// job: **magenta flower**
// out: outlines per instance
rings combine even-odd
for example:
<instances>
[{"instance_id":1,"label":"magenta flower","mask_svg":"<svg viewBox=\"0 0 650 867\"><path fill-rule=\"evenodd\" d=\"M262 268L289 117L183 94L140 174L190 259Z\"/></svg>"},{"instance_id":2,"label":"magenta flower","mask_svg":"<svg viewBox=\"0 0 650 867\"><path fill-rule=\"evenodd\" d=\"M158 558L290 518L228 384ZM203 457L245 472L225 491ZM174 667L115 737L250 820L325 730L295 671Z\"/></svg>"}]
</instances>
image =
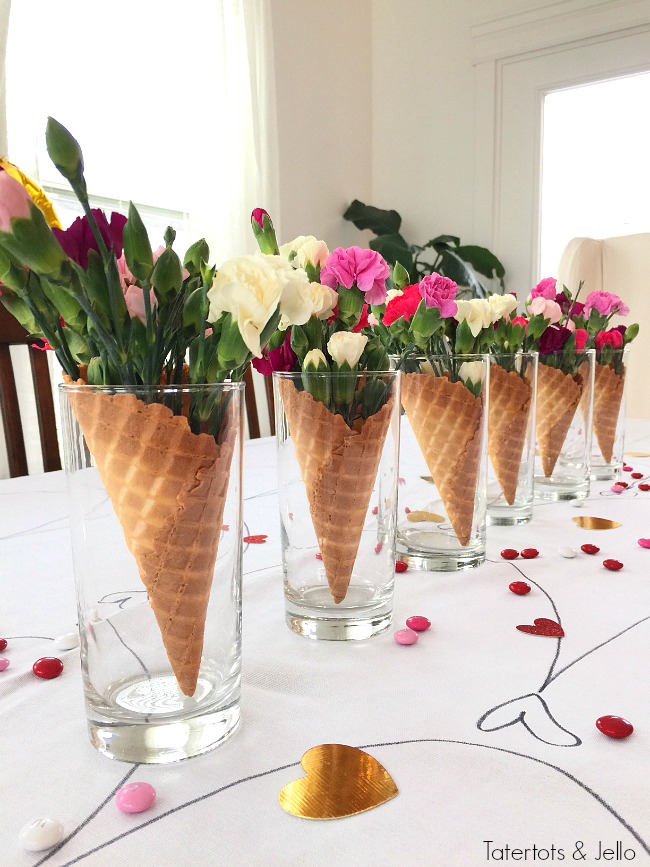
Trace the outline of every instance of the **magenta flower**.
<instances>
[{"instance_id":1,"label":"magenta flower","mask_svg":"<svg viewBox=\"0 0 650 867\"><path fill-rule=\"evenodd\" d=\"M258 225L260 229L264 229L263 223L263 219L265 215L268 217L268 213L265 209L261 208L254 208L251 214L251 223L254 219Z\"/></svg>"},{"instance_id":2,"label":"magenta flower","mask_svg":"<svg viewBox=\"0 0 650 867\"><path fill-rule=\"evenodd\" d=\"M583 351L587 343L589 336L588 332L584 329L576 329L574 333L575 333L575 340L576 350L579 352Z\"/></svg>"},{"instance_id":3,"label":"magenta flower","mask_svg":"<svg viewBox=\"0 0 650 867\"><path fill-rule=\"evenodd\" d=\"M582 315L584 307L584 304L580 302L574 301L563 293L557 293L555 300L561 308L563 314L566 315L571 311L571 316L573 317Z\"/></svg>"},{"instance_id":4,"label":"magenta flower","mask_svg":"<svg viewBox=\"0 0 650 867\"><path fill-rule=\"evenodd\" d=\"M529 297L533 299L537 297L542 297L551 300L556 300L556 279L550 277L543 279L532 289Z\"/></svg>"},{"instance_id":5,"label":"magenta flower","mask_svg":"<svg viewBox=\"0 0 650 867\"><path fill-rule=\"evenodd\" d=\"M290 345L290 338L291 330L289 329L286 337L283 343L278 347L267 352L263 357L259 358L254 357L252 360L253 367L260 373L265 376L271 375L275 371L289 372L295 369L297 361L297 357Z\"/></svg>"},{"instance_id":6,"label":"magenta flower","mask_svg":"<svg viewBox=\"0 0 650 867\"><path fill-rule=\"evenodd\" d=\"M421 280L419 286L419 293L424 300L427 308L436 307L440 310L440 314L442 318L451 317L457 313L458 307L454 299L455 299L458 289L457 284L451 279L434 272Z\"/></svg>"},{"instance_id":7,"label":"magenta flower","mask_svg":"<svg viewBox=\"0 0 650 867\"><path fill-rule=\"evenodd\" d=\"M371 305L378 305L384 303L387 294L385 283L389 273L389 267L381 255L375 251L352 246L346 249L338 248L331 252L320 274L320 282L335 290L339 284L349 289L355 284L365 295L365 302Z\"/></svg>"},{"instance_id":8,"label":"magenta flower","mask_svg":"<svg viewBox=\"0 0 650 867\"><path fill-rule=\"evenodd\" d=\"M600 351L604 345L609 345L616 349L623 347L623 337L618 329L615 328L608 331L602 331L597 334L595 338L595 348Z\"/></svg>"},{"instance_id":9,"label":"magenta flower","mask_svg":"<svg viewBox=\"0 0 650 867\"><path fill-rule=\"evenodd\" d=\"M564 346L571 334L570 330L563 326L557 325L551 325L545 329L540 338L538 348L541 356L562 350Z\"/></svg>"},{"instance_id":10,"label":"magenta flower","mask_svg":"<svg viewBox=\"0 0 650 867\"><path fill-rule=\"evenodd\" d=\"M594 291L589 294L585 301L583 315L588 318L592 309L597 310L601 315L606 316L616 313L621 316L627 316L630 312L628 306L616 294L604 291Z\"/></svg>"},{"instance_id":11,"label":"magenta flower","mask_svg":"<svg viewBox=\"0 0 650 867\"><path fill-rule=\"evenodd\" d=\"M91 249L99 252L98 246L94 238L86 216L76 218L67 230L53 228L52 231L66 254L83 268L87 268L88 253ZM91 209L97 223L100 233L108 249L112 249L118 259L122 254L122 232L128 218L116 212L112 212L110 224L103 211L96 209Z\"/></svg>"}]
</instances>

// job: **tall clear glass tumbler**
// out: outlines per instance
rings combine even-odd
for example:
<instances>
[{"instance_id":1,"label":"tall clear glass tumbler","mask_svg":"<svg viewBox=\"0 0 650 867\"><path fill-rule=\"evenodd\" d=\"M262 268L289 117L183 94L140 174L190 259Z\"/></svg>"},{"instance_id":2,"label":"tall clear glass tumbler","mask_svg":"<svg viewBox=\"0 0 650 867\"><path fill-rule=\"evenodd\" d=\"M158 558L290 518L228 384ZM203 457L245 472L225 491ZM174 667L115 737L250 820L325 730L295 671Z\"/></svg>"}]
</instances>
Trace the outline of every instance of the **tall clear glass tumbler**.
<instances>
[{"instance_id":1,"label":"tall clear glass tumbler","mask_svg":"<svg viewBox=\"0 0 650 867\"><path fill-rule=\"evenodd\" d=\"M536 425L537 451L535 477L535 499L556 501L561 500L587 499L590 488L590 476L595 350L591 349L581 352L559 350L539 356Z\"/></svg>"},{"instance_id":2,"label":"tall clear glass tumbler","mask_svg":"<svg viewBox=\"0 0 650 867\"><path fill-rule=\"evenodd\" d=\"M398 515L397 544L398 557L413 567L430 571L457 571L473 568L484 562L486 554L487 450L490 356L480 355L411 356L404 360L393 358L391 363L401 366L403 408L400 456L400 503Z\"/></svg>"},{"instance_id":3,"label":"tall clear glass tumbler","mask_svg":"<svg viewBox=\"0 0 650 867\"><path fill-rule=\"evenodd\" d=\"M216 748L236 730L240 717L242 496L241 481L243 383L198 386L104 387L69 384L60 388L85 707L91 743L110 758L139 763L171 763Z\"/></svg>"},{"instance_id":4,"label":"tall clear glass tumbler","mask_svg":"<svg viewBox=\"0 0 650 867\"><path fill-rule=\"evenodd\" d=\"M274 381L278 457L279 497L286 622L293 631L309 638L332 640L365 639L387 630L392 620L395 561L395 536L399 443L400 373L392 372L313 373L273 373Z\"/></svg>"},{"instance_id":5,"label":"tall clear glass tumbler","mask_svg":"<svg viewBox=\"0 0 650 867\"><path fill-rule=\"evenodd\" d=\"M520 525L528 523L532 519L534 496L535 425L538 352L518 352L514 353L495 354L491 356L488 445L489 462L487 497L487 525Z\"/></svg>"},{"instance_id":6,"label":"tall clear glass tumbler","mask_svg":"<svg viewBox=\"0 0 650 867\"><path fill-rule=\"evenodd\" d=\"M591 480L608 480L620 477L624 461L625 421L626 417L626 387L630 345L615 350L609 346L596 351L595 364L591 461Z\"/></svg>"}]
</instances>

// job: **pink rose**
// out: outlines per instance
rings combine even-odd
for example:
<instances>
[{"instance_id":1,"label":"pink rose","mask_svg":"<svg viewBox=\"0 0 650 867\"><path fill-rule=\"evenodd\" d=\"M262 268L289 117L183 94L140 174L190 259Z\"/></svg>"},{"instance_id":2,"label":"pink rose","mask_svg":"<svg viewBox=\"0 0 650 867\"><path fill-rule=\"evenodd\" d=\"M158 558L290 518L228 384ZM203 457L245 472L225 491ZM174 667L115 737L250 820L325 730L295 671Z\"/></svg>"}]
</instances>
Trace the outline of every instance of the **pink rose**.
<instances>
[{"instance_id":1,"label":"pink rose","mask_svg":"<svg viewBox=\"0 0 650 867\"><path fill-rule=\"evenodd\" d=\"M371 305L383 304L387 296L385 282L390 273L388 265L380 254L373 250L354 247L346 248L338 248L330 253L320 275L320 282L335 290L339 284L349 289L355 284L365 295L365 302Z\"/></svg>"},{"instance_id":2,"label":"pink rose","mask_svg":"<svg viewBox=\"0 0 650 867\"><path fill-rule=\"evenodd\" d=\"M584 329L575 329L575 340L576 350L579 352L583 351L587 342L589 337L588 332Z\"/></svg>"},{"instance_id":3,"label":"pink rose","mask_svg":"<svg viewBox=\"0 0 650 867\"><path fill-rule=\"evenodd\" d=\"M604 291L594 291L589 294L585 301L583 314L585 318L588 318L592 309L597 310L601 315L606 316L616 313L621 316L627 316L630 312L628 307L616 294Z\"/></svg>"},{"instance_id":4,"label":"pink rose","mask_svg":"<svg viewBox=\"0 0 650 867\"><path fill-rule=\"evenodd\" d=\"M529 298L533 299L540 297L550 300L554 300L556 297L556 279L549 277L541 280L531 291Z\"/></svg>"},{"instance_id":5,"label":"pink rose","mask_svg":"<svg viewBox=\"0 0 650 867\"><path fill-rule=\"evenodd\" d=\"M615 349L621 348L623 344L623 337L618 329L612 329L608 331L602 331L597 334L595 338L595 349L600 350L606 345L610 345Z\"/></svg>"},{"instance_id":6,"label":"pink rose","mask_svg":"<svg viewBox=\"0 0 650 867\"><path fill-rule=\"evenodd\" d=\"M538 295L529 303L527 308L530 315L541 315L550 320L550 324L554 324L558 323L562 316L562 310L555 300L550 300L542 295Z\"/></svg>"},{"instance_id":7,"label":"pink rose","mask_svg":"<svg viewBox=\"0 0 650 867\"><path fill-rule=\"evenodd\" d=\"M12 232L11 222L12 218L29 218L32 199L22 185L3 170L0 170L0 230L6 232Z\"/></svg>"},{"instance_id":8,"label":"pink rose","mask_svg":"<svg viewBox=\"0 0 650 867\"><path fill-rule=\"evenodd\" d=\"M441 318L452 317L457 313L458 307L454 299L455 299L458 289L457 284L452 280L437 273L432 273L421 280L419 286L419 291L421 296L425 301L426 308L437 307L440 311Z\"/></svg>"}]
</instances>

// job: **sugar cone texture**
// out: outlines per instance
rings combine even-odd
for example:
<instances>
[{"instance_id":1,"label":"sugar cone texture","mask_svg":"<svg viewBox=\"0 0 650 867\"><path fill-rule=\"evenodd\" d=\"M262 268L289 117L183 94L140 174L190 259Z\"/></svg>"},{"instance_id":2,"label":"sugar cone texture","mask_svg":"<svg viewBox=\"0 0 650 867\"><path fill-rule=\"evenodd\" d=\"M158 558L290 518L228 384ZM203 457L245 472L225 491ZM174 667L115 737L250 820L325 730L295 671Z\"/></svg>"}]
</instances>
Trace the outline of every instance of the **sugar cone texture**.
<instances>
[{"instance_id":1,"label":"sugar cone texture","mask_svg":"<svg viewBox=\"0 0 650 867\"><path fill-rule=\"evenodd\" d=\"M523 378L517 371L507 371L496 362L490 368L490 387L488 441L489 456L504 497L509 506L514 503L517 489L518 477L526 435L532 396L531 371L530 366Z\"/></svg>"},{"instance_id":2,"label":"sugar cone texture","mask_svg":"<svg viewBox=\"0 0 650 867\"><path fill-rule=\"evenodd\" d=\"M70 402L123 531L127 545L135 559L159 627L166 652L180 688L185 695L192 696L195 692L202 654L205 622L215 565L237 429L232 412L227 412L220 445L208 434L193 434L184 416L174 416L169 408L159 404L146 404L131 394L88 393L70 393Z\"/></svg>"},{"instance_id":3,"label":"sugar cone texture","mask_svg":"<svg viewBox=\"0 0 650 867\"><path fill-rule=\"evenodd\" d=\"M617 424L624 390L624 370L619 375L610 365L597 363L595 367L593 410L593 431L603 458L607 464L611 463L616 435Z\"/></svg>"},{"instance_id":4,"label":"sugar cone texture","mask_svg":"<svg viewBox=\"0 0 650 867\"><path fill-rule=\"evenodd\" d=\"M538 371L536 427L536 434L544 475L549 478L553 472L582 395L583 390L582 377L578 374L574 376L540 362Z\"/></svg>"},{"instance_id":5,"label":"sugar cone texture","mask_svg":"<svg viewBox=\"0 0 650 867\"><path fill-rule=\"evenodd\" d=\"M298 391L292 382L284 380L278 384L303 482L306 490L311 516L332 598L337 604L345 599L352 574L388 428L393 404L392 398L375 414L366 419L360 427L350 428L341 416L333 413L308 392Z\"/></svg>"},{"instance_id":6,"label":"sugar cone texture","mask_svg":"<svg viewBox=\"0 0 650 867\"><path fill-rule=\"evenodd\" d=\"M481 454L483 403L480 397L474 397L462 382L451 382L448 378L410 372L402 377L402 402L412 429L460 544L465 547L470 541Z\"/></svg>"}]
</instances>

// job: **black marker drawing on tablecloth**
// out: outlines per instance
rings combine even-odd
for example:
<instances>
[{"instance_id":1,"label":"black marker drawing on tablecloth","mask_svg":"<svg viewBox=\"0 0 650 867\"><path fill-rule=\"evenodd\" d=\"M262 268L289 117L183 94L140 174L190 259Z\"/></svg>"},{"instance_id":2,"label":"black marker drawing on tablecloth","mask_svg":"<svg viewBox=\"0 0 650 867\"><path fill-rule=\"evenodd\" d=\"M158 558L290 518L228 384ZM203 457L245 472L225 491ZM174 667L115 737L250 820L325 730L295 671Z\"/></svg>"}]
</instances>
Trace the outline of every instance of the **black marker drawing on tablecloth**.
<instances>
[{"instance_id":1,"label":"black marker drawing on tablecloth","mask_svg":"<svg viewBox=\"0 0 650 867\"><path fill-rule=\"evenodd\" d=\"M483 732L492 732L499 731L514 725L521 724L535 739L547 744L560 747L573 747L582 745L580 737L562 726L553 715L542 693L559 676L578 662L640 624L650 619L649 614L587 651L559 670L555 670L560 654L562 637L556 638L555 653L547 674L541 686L537 690L516 697L491 708L478 719L476 727ZM517 570L522 577L539 589L549 602L553 610L555 620L561 627L561 619L555 603L547 591L536 582L528 577L517 564L508 560L508 564Z\"/></svg>"}]
</instances>

